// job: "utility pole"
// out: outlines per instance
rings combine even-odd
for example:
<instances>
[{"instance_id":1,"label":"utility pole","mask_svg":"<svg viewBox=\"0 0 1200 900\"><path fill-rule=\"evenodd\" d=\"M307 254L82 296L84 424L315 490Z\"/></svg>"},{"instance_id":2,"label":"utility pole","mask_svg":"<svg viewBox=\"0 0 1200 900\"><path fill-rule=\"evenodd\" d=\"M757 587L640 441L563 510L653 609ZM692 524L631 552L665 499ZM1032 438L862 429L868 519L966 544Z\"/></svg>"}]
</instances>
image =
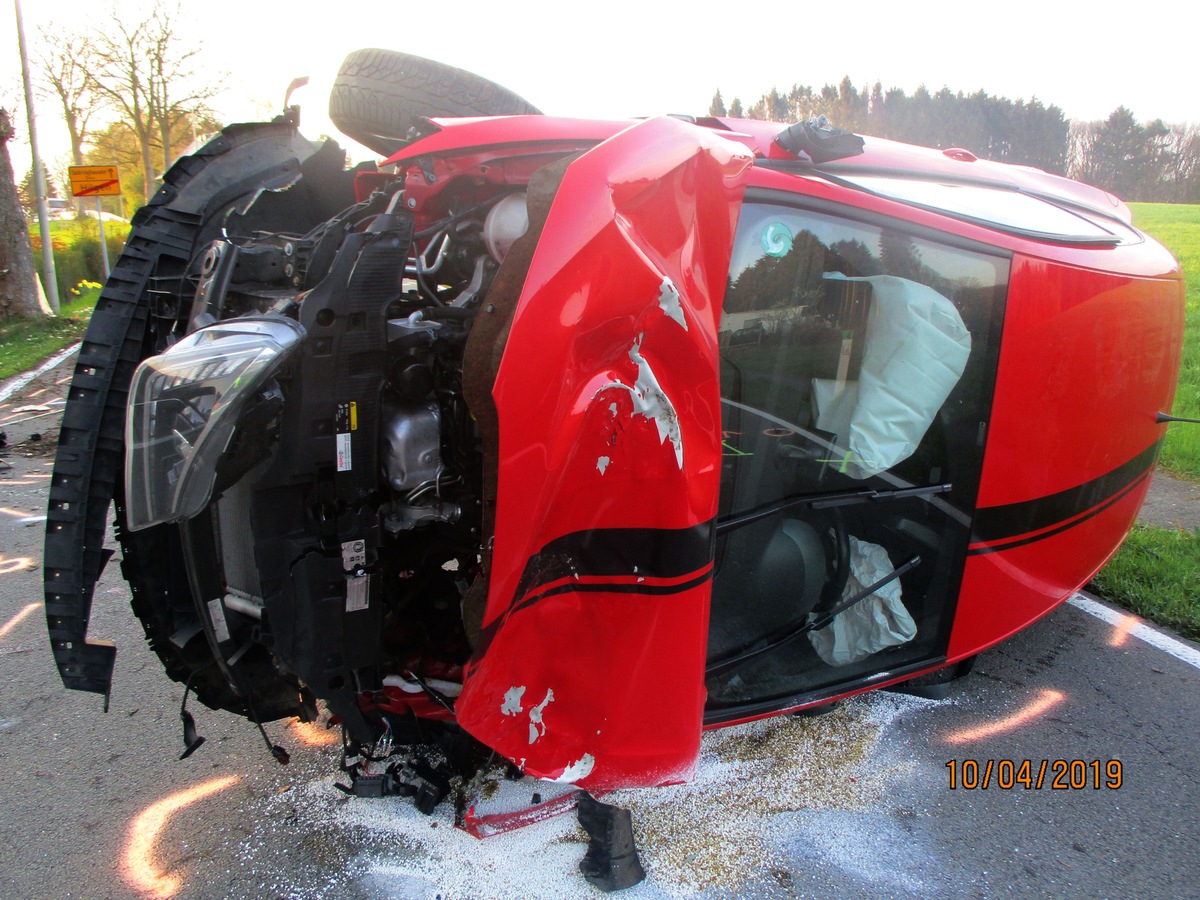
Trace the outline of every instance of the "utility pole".
<instances>
[{"instance_id":1,"label":"utility pole","mask_svg":"<svg viewBox=\"0 0 1200 900\"><path fill-rule=\"evenodd\" d=\"M43 284L50 307L55 314L59 313L60 307L50 231L44 172L38 149L33 98L21 9L20 0L14 0L28 125L28 133L32 154L32 163L43 255Z\"/></svg>"}]
</instances>

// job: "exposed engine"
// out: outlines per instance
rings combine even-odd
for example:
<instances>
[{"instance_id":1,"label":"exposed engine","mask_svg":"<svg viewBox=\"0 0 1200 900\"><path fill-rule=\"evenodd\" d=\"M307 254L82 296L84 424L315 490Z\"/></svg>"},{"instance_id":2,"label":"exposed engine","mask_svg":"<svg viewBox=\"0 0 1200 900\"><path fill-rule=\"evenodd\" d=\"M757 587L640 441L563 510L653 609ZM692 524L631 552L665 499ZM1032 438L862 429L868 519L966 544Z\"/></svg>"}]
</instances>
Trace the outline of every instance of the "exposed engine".
<instances>
[{"instance_id":1,"label":"exposed engine","mask_svg":"<svg viewBox=\"0 0 1200 900\"><path fill-rule=\"evenodd\" d=\"M418 229L400 178L358 172L361 200L302 234L257 227L284 217L288 195L265 194L229 216L223 234L194 256L178 300L164 296L155 313L175 343L140 370L131 394L139 430L130 434L132 470L162 473L129 485L124 534L130 579L144 584L154 534L184 558L188 593L211 599L199 617L178 609L163 661L185 663L175 676L190 683L204 703L236 710L259 722L285 715L313 716L314 696L324 699L355 740L367 746L399 725L388 720L415 708L437 719L440 705L448 712L470 649L463 625L463 600L481 565L482 459L477 425L463 398L463 351L477 312L506 251L528 226L521 190L473 183L447 193L444 216ZM272 333L269 362L235 370L249 332ZM231 694L203 673L215 663L235 690ZM212 445L208 473L193 474ZM299 325L295 335L276 327L283 318ZM156 576L180 578L176 569Z\"/></svg>"}]
</instances>

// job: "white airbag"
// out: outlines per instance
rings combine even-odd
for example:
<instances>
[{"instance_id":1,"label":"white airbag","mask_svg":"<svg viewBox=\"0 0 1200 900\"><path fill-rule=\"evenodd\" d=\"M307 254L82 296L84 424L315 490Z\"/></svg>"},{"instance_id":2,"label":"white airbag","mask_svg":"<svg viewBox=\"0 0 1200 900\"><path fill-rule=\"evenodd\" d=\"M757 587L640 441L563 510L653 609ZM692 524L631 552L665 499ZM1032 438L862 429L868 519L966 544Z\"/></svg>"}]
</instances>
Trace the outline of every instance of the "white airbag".
<instances>
[{"instance_id":1,"label":"white airbag","mask_svg":"<svg viewBox=\"0 0 1200 900\"><path fill-rule=\"evenodd\" d=\"M814 399L818 409L817 428L837 434L837 443L850 451L841 469L854 478L863 479L892 467L912 454L963 372L971 347L971 338L957 310L945 296L925 285L892 275L848 277L836 272L823 274L826 279L868 282L872 287L872 303L866 328L866 344L857 383L814 378Z\"/></svg>"},{"instance_id":2,"label":"white airbag","mask_svg":"<svg viewBox=\"0 0 1200 900\"><path fill-rule=\"evenodd\" d=\"M901 601L901 585L898 577L836 616L826 628L808 633L808 637L819 656L829 665L839 666L856 662L883 649L909 642L916 634L917 626ZM851 536L849 540L851 551L851 573L839 603L847 599L890 574L894 568L885 549L879 545L859 540Z\"/></svg>"}]
</instances>

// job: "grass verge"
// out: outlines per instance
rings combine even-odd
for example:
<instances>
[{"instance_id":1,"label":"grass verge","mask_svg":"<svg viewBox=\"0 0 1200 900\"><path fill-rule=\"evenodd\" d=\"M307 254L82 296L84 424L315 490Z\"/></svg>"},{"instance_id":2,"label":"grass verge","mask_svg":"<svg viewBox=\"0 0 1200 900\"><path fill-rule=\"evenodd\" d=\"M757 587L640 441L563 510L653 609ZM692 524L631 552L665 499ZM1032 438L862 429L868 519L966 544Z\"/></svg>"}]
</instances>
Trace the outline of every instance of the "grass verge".
<instances>
[{"instance_id":1,"label":"grass verge","mask_svg":"<svg viewBox=\"0 0 1200 900\"><path fill-rule=\"evenodd\" d=\"M83 288L66 304L61 307L59 316L35 319L16 319L0 322L0 382L29 370L45 359L82 337L100 292L99 286Z\"/></svg>"},{"instance_id":2,"label":"grass verge","mask_svg":"<svg viewBox=\"0 0 1200 900\"><path fill-rule=\"evenodd\" d=\"M1196 587L1200 584L1200 532L1137 525L1116 555L1091 583L1091 589L1105 599L1157 624L1167 627L1190 639L1200 640L1200 598Z\"/></svg>"}]
</instances>

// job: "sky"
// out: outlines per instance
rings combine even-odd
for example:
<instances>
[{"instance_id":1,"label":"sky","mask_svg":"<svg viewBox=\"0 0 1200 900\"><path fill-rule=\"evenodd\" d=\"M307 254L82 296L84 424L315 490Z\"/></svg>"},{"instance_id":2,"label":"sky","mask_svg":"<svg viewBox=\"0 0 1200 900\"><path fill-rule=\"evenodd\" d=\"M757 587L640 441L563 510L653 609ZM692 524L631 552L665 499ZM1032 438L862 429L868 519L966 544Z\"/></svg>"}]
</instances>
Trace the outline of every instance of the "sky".
<instances>
[{"instance_id":1,"label":"sky","mask_svg":"<svg viewBox=\"0 0 1200 900\"><path fill-rule=\"evenodd\" d=\"M1010 0L1003 4L859 0L852 4L692 2L686 5L645 0L490 2L345 4L299 0L286 4L235 0L184 3L182 38L200 45L199 68L223 89L213 104L228 122L266 117L280 110L289 81L303 75L312 80L292 97L302 108L302 130L311 137L335 133L326 111L329 88L343 57L352 50L377 46L414 53L473 71L510 88L546 113L604 119L677 113L704 114L718 87L727 103L737 95L747 106L772 87L837 83L846 75L859 87L951 89L1056 104L1068 118L1101 119L1123 104L1141 121L1200 122L1200 95L1195 90L1191 27L1179 20L1184 6L1173 0L1145 0L1117 16L1051 0ZM115 14L131 22L148 0L21 0L30 53L38 41L38 27L103 30ZM0 103L10 108L22 139L26 133L13 0L0 0ZM36 106L40 155L51 163L69 150L66 131L49 100ZM10 144L17 177L30 168L27 144Z\"/></svg>"}]
</instances>

